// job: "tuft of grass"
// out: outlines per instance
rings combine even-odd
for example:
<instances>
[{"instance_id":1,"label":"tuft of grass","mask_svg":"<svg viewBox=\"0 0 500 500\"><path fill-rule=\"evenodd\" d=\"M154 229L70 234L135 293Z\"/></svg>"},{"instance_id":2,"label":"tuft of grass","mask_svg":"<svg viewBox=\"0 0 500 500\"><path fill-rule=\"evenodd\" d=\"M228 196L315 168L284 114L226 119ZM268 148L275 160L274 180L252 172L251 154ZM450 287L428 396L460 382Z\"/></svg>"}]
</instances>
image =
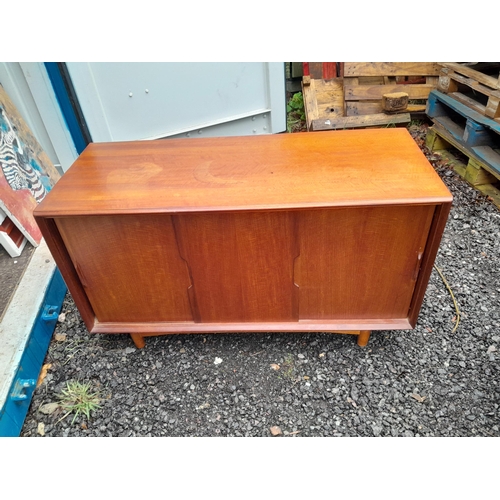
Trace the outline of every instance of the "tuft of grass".
<instances>
[{"instance_id":1,"label":"tuft of grass","mask_svg":"<svg viewBox=\"0 0 500 500\"><path fill-rule=\"evenodd\" d=\"M293 356L289 353L282 364L281 371L282 376L289 379L293 379L294 377L294 373L295 369Z\"/></svg>"},{"instance_id":2,"label":"tuft of grass","mask_svg":"<svg viewBox=\"0 0 500 500\"><path fill-rule=\"evenodd\" d=\"M424 120L412 119L408 125L407 129L408 128L415 127L419 127L423 125L424 124Z\"/></svg>"},{"instance_id":3,"label":"tuft of grass","mask_svg":"<svg viewBox=\"0 0 500 500\"><path fill-rule=\"evenodd\" d=\"M90 413L100 407L100 400L97 392L92 392L90 383L84 383L77 381L70 381L66 383L66 389L63 389L61 393L60 400L61 407L67 412L63 418L74 412L72 423L72 425L80 414L84 414L88 420L90 417Z\"/></svg>"}]
</instances>

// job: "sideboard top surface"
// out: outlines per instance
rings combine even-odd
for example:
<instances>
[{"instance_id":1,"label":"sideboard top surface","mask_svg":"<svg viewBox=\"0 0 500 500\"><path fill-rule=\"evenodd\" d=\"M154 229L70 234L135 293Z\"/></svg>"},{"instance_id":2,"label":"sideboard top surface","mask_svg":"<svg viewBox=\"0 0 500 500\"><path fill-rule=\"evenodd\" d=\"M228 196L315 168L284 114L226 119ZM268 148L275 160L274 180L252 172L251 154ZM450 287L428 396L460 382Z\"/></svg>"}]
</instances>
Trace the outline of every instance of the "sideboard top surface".
<instances>
[{"instance_id":1,"label":"sideboard top surface","mask_svg":"<svg viewBox=\"0 0 500 500\"><path fill-rule=\"evenodd\" d=\"M256 136L160 140L90 144L37 208L34 215L54 217L68 215L162 212L166 213L331 207L417 203L427 204L451 202L452 196L406 129L367 129Z\"/></svg>"}]
</instances>

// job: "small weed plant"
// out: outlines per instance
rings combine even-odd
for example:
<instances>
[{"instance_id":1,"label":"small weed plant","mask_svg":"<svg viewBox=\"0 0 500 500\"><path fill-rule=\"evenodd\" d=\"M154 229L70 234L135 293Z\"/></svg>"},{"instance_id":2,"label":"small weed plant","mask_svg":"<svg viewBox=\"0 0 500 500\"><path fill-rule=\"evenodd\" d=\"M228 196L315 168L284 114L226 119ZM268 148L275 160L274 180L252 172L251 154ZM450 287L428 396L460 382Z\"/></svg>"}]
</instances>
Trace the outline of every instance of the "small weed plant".
<instances>
[{"instance_id":1,"label":"small weed plant","mask_svg":"<svg viewBox=\"0 0 500 500\"><path fill-rule=\"evenodd\" d=\"M60 398L60 403L63 409L67 412L63 418L74 412L72 423L72 425L80 414L84 414L88 420L90 417L90 413L100 407L100 400L97 392L92 392L91 384L77 381L70 381L66 383L66 388L62 390Z\"/></svg>"},{"instance_id":2,"label":"small weed plant","mask_svg":"<svg viewBox=\"0 0 500 500\"><path fill-rule=\"evenodd\" d=\"M305 120L306 120L304 104L302 92L297 92L290 98L287 104L287 130L289 133L300 130L305 128Z\"/></svg>"},{"instance_id":3,"label":"small weed plant","mask_svg":"<svg viewBox=\"0 0 500 500\"><path fill-rule=\"evenodd\" d=\"M282 364L282 373L283 377L290 379L294 379L294 373L295 369L293 357L291 354L288 354Z\"/></svg>"}]
</instances>

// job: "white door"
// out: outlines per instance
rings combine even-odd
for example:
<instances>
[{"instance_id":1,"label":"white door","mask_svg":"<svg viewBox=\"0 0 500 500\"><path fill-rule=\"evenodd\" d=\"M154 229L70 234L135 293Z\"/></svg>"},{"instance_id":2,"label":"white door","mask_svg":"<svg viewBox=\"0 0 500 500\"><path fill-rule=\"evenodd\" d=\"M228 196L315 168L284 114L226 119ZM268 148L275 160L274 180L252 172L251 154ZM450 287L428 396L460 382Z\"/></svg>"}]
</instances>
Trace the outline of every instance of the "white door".
<instances>
[{"instance_id":1,"label":"white door","mask_svg":"<svg viewBox=\"0 0 500 500\"><path fill-rule=\"evenodd\" d=\"M83 113L94 142L122 141L155 139L167 137L194 137L267 134L286 131L286 103L284 63L234 62L208 63L67 63L67 67Z\"/></svg>"}]
</instances>

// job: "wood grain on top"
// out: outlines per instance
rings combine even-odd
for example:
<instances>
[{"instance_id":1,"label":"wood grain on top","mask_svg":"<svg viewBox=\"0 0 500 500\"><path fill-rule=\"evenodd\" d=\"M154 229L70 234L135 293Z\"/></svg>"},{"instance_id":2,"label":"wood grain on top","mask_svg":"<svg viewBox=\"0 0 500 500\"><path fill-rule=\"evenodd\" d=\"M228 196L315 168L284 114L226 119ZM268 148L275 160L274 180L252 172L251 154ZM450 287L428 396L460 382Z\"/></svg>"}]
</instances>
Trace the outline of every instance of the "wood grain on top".
<instances>
[{"instance_id":1,"label":"wood grain on top","mask_svg":"<svg viewBox=\"0 0 500 500\"><path fill-rule=\"evenodd\" d=\"M90 144L34 212L36 216L160 212L166 213L327 207L390 204L451 202L452 196L406 129L368 129L239 137L180 139Z\"/></svg>"}]
</instances>

